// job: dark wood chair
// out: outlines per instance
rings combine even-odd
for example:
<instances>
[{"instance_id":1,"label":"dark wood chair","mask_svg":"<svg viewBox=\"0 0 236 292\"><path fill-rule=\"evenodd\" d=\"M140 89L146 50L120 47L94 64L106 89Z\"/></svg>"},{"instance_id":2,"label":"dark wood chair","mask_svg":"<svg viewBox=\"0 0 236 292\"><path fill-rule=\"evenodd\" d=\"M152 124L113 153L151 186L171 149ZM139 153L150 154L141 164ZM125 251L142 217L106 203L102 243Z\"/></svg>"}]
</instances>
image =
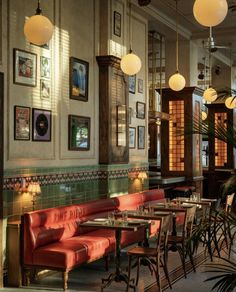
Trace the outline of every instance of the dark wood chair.
<instances>
[{"instance_id":1,"label":"dark wood chair","mask_svg":"<svg viewBox=\"0 0 236 292\"><path fill-rule=\"evenodd\" d=\"M186 278L186 274L185 261L187 255L188 255L194 271L195 271L195 267L193 259L193 252L190 247L192 246L186 243L188 243L187 241L190 237L192 233L193 224L195 216L196 210L196 205L191 206L193 207L189 207L184 210L184 218L183 223L180 228L177 228L177 234L175 235L169 235L168 238L168 249L178 251L182 264L185 278Z\"/></svg>"},{"instance_id":2,"label":"dark wood chair","mask_svg":"<svg viewBox=\"0 0 236 292\"><path fill-rule=\"evenodd\" d=\"M170 288L172 288L169 276L167 265L167 255L168 251L167 247L168 239L168 235L172 218L171 212L169 215L159 218L160 224L156 236L156 247L148 247L136 246L131 248L127 251L128 259L128 282L126 291L128 291L130 286L131 278L130 280L132 265L132 260L134 257L137 261L137 269L136 280L134 288L138 286L139 278L140 266L142 263L150 269L151 273L155 273L157 284L159 291L162 291L161 285L160 272L160 268L163 267L165 275L167 279ZM134 281L134 279L131 280Z\"/></svg>"}]
</instances>

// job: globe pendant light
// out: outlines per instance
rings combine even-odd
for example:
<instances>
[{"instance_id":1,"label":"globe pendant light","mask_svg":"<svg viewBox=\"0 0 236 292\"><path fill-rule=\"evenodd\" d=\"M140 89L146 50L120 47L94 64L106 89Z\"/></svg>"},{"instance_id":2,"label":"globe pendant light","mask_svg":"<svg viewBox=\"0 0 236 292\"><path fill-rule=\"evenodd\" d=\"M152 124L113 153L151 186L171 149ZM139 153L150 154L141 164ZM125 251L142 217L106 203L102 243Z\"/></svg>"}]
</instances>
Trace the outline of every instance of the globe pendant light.
<instances>
[{"instance_id":1,"label":"globe pendant light","mask_svg":"<svg viewBox=\"0 0 236 292\"><path fill-rule=\"evenodd\" d=\"M169 86L172 90L177 91L178 91L182 90L185 86L186 82L184 76L183 76L179 73L178 54L178 39L179 41L178 32L178 15L177 4L178 0L176 0L176 73L172 75L169 79Z\"/></svg>"},{"instance_id":2,"label":"globe pendant light","mask_svg":"<svg viewBox=\"0 0 236 292\"><path fill-rule=\"evenodd\" d=\"M36 14L35 15L30 17L25 23L24 28L24 33L26 38L29 42L34 44L37 45L43 45L47 43L51 39L53 32L53 26L50 20L46 17L42 15L42 10L40 6L40 1L38 0L38 6L36 10Z\"/></svg>"},{"instance_id":3,"label":"globe pendant light","mask_svg":"<svg viewBox=\"0 0 236 292\"><path fill-rule=\"evenodd\" d=\"M141 61L139 57L135 54L133 52L131 48L131 41L132 37L131 28L131 2L129 2L129 29L130 45L130 49L128 54L122 57L120 64L121 69L125 74L130 75L134 75L138 73L140 71L141 67Z\"/></svg>"},{"instance_id":4,"label":"globe pendant light","mask_svg":"<svg viewBox=\"0 0 236 292\"><path fill-rule=\"evenodd\" d=\"M195 18L201 25L210 27L215 26L219 24L223 21L227 14L228 10L228 5L226 0L196 0L193 7L193 13Z\"/></svg>"},{"instance_id":5,"label":"globe pendant light","mask_svg":"<svg viewBox=\"0 0 236 292\"><path fill-rule=\"evenodd\" d=\"M236 98L232 96L228 97L225 101L225 106L230 109L232 109L236 108Z\"/></svg>"},{"instance_id":6,"label":"globe pendant light","mask_svg":"<svg viewBox=\"0 0 236 292\"><path fill-rule=\"evenodd\" d=\"M217 93L215 89L213 87L212 89L211 82L211 76L212 72L210 71L212 71L211 64L211 52L209 49L209 88L204 91L203 96L204 99L209 102L214 102L217 98ZM211 34L211 26L210 28L210 36Z\"/></svg>"}]
</instances>

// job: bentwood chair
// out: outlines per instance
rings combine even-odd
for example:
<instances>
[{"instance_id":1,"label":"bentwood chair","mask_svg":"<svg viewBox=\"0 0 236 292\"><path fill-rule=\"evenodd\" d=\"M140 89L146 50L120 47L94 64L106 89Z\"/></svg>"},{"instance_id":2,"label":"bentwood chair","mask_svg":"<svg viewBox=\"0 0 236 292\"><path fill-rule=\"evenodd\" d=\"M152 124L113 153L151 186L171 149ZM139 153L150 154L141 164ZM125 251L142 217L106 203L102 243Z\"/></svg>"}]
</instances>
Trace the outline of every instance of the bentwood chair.
<instances>
[{"instance_id":1,"label":"bentwood chair","mask_svg":"<svg viewBox=\"0 0 236 292\"><path fill-rule=\"evenodd\" d=\"M192 233L193 224L195 216L196 210L196 205L192 205L194 206L186 208L180 213L184 213L183 223L179 231L177 227L177 235L169 235L168 238L168 249L174 250L178 251L181 260L185 278L186 278L186 273L185 260L187 255L188 255L194 271L195 271L195 267L193 259L193 252L190 245L187 242L190 237Z\"/></svg>"},{"instance_id":2,"label":"bentwood chair","mask_svg":"<svg viewBox=\"0 0 236 292\"><path fill-rule=\"evenodd\" d=\"M128 291L130 286L131 278L130 280L132 265L132 260L134 257L137 261L137 271L135 284L134 289L138 286L140 269L140 265L143 263L144 265L149 267L150 271L155 273L157 284L159 291L162 291L161 285L160 270L161 266L163 267L166 278L168 282L170 288L172 288L169 276L167 265L167 253L168 233L170 228L170 224L172 219L172 215L170 214L159 218L160 224L156 236L156 247L148 247L136 246L131 248L127 251L128 259L128 282L126 291Z\"/></svg>"}]
</instances>

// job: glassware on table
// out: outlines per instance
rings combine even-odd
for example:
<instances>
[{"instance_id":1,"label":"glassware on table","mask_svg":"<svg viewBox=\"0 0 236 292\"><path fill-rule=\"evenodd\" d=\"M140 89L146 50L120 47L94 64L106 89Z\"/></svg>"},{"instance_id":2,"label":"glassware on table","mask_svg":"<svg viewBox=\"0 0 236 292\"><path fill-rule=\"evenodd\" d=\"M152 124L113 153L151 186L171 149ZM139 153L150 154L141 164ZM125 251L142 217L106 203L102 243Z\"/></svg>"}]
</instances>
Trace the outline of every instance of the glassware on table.
<instances>
[{"instance_id":1,"label":"glassware on table","mask_svg":"<svg viewBox=\"0 0 236 292\"><path fill-rule=\"evenodd\" d=\"M125 226L126 225L128 224L128 214L127 210L124 210L122 213L122 220Z\"/></svg>"},{"instance_id":2,"label":"glassware on table","mask_svg":"<svg viewBox=\"0 0 236 292\"><path fill-rule=\"evenodd\" d=\"M114 212L110 212L109 214L108 212L108 223L112 225L115 223L115 216Z\"/></svg>"}]
</instances>

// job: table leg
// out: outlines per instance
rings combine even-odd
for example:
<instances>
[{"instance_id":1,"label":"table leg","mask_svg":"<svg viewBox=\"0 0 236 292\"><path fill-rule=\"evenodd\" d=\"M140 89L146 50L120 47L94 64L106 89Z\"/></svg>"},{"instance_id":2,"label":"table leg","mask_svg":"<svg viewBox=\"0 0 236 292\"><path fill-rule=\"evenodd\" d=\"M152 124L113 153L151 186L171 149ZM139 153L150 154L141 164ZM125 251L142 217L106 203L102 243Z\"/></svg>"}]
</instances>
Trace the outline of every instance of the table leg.
<instances>
[{"instance_id":1,"label":"table leg","mask_svg":"<svg viewBox=\"0 0 236 292\"><path fill-rule=\"evenodd\" d=\"M121 229L116 229L115 232L116 243L115 262L115 272L110 274L108 278L104 279L102 279L102 284L101 291L103 291L103 289L110 286L110 285L113 281L118 282L122 282L122 281L128 284L128 275L122 272L121 269L120 264L121 246ZM130 287L135 287L132 285L130 285Z\"/></svg>"}]
</instances>

